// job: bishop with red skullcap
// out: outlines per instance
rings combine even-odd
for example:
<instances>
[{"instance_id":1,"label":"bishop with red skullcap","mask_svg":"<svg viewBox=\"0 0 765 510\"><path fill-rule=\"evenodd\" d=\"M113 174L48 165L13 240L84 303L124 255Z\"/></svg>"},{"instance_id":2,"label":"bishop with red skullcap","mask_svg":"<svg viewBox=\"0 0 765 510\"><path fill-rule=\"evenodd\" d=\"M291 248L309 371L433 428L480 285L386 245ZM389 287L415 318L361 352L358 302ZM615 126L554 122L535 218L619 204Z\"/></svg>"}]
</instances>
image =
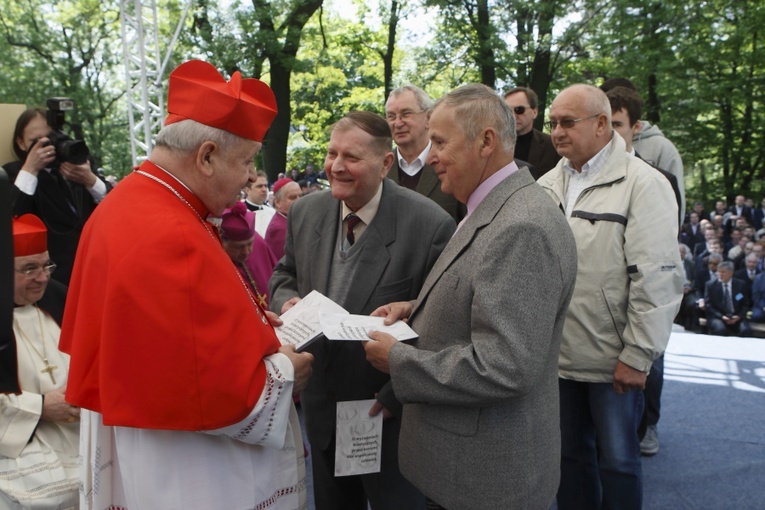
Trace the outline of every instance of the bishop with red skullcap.
<instances>
[{"instance_id":1,"label":"bishop with red skullcap","mask_svg":"<svg viewBox=\"0 0 765 510\"><path fill-rule=\"evenodd\" d=\"M232 205L247 180L255 181L253 158L277 112L274 94L265 83L234 73L228 81L209 62L193 61L179 65L169 76L168 116L149 159L123 181L100 205L85 228L77 256L60 344L72 356L67 401L84 408L82 455L87 465L82 483L86 494L93 493L93 507L210 509L215 508L295 509L306 505L302 443L291 396L310 372L310 355L285 355L265 312L223 248L216 228L207 221L208 212L222 213L225 204ZM213 140L200 139L192 149L180 149L164 142L171 132L196 137L193 122L235 134L242 140L226 147Z\"/></svg>"},{"instance_id":2,"label":"bishop with red skullcap","mask_svg":"<svg viewBox=\"0 0 765 510\"><path fill-rule=\"evenodd\" d=\"M16 257L33 255L43 253L47 251L47 229L40 218L32 214L26 214L12 219L12 224L14 248L14 256Z\"/></svg>"},{"instance_id":3,"label":"bishop with red skullcap","mask_svg":"<svg viewBox=\"0 0 765 510\"><path fill-rule=\"evenodd\" d=\"M12 396L0 394L0 473L0 508L75 508L79 502L78 455L80 410L64 401L64 390L67 384L69 357L58 349L60 329L67 287L49 277L54 267L48 256L48 232L42 220L34 214L26 214L12 219L14 260L13 339L15 346L15 374L21 391Z\"/></svg>"}]
</instances>

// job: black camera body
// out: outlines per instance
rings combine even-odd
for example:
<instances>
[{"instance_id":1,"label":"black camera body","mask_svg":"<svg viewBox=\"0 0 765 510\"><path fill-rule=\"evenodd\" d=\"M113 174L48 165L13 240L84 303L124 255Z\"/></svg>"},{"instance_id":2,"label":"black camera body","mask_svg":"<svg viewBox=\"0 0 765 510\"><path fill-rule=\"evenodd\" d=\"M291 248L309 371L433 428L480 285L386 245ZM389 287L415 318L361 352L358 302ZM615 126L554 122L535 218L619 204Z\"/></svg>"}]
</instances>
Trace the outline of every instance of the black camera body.
<instances>
[{"instance_id":1,"label":"black camera body","mask_svg":"<svg viewBox=\"0 0 765 510\"><path fill-rule=\"evenodd\" d=\"M46 116L48 124L53 129L45 136L50 140L46 145L54 146L56 158L52 166L58 166L63 162L70 162L77 165L85 163L89 157L89 150L85 142L81 140L76 140L64 133L62 129L65 123L65 112L70 111L74 109L74 103L70 98L57 97L47 99L47 109ZM38 140L32 140L33 146Z\"/></svg>"}]
</instances>

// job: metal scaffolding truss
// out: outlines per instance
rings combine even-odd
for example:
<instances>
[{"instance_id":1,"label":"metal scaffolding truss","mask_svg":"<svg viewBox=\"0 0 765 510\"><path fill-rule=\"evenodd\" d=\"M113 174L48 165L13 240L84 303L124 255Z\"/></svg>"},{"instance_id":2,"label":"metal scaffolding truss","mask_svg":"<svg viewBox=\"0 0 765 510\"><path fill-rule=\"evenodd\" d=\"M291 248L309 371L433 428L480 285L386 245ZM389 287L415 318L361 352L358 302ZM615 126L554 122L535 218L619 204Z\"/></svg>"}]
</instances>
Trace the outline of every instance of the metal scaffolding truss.
<instances>
[{"instance_id":1,"label":"metal scaffolding truss","mask_svg":"<svg viewBox=\"0 0 765 510\"><path fill-rule=\"evenodd\" d=\"M164 114L164 96L163 79L166 67L193 0L188 0L180 18L172 39L167 47L165 59L162 61L160 43L156 0L122 0L120 4L120 18L129 124L132 162L135 166L147 158L153 146L154 137L161 127Z\"/></svg>"}]
</instances>

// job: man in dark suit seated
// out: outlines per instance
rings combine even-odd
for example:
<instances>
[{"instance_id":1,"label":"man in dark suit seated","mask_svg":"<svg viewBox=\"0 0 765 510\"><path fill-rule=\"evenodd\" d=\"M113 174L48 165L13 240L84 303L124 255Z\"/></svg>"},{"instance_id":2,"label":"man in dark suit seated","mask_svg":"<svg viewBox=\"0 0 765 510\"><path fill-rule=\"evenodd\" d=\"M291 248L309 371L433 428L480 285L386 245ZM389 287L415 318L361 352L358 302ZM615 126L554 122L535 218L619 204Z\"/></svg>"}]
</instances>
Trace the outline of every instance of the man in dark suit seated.
<instances>
[{"instance_id":1,"label":"man in dark suit seated","mask_svg":"<svg viewBox=\"0 0 765 510\"><path fill-rule=\"evenodd\" d=\"M696 244L705 242L704 232L699 222L700 220L698 213L692 211L689 216L689 221L682 226L681 237L682 242L686 244L692 252Z\"/></svg>"},{"instance_id":2,"label":"man in dark suit seated","mask_svg":"<svg viewBox=\"0 0 765 510\"><path fill-rule=\"evenodd\" d=\"M710 253L709 248L709 243L713 240L717 240L713 226L709 226L703 231L704 241L700 242L697 242L692 251L693 258L696 259L700 256L706 256Z\"/></svg>"},{"instance_id":3,"label":"man in dark suit seated","mask_svg":"<svg viewBox=\"0 0 765 510\"><path fill-rule=\"evenodd\" d=\"M371 112L352 112L336 123L331 133L325 167L331 190L312 193L294 203L289 213L285 254L278 264L270 281L272 311L283 313L313 290L319 291L353 314L367 315L392 300L410 300L416 297L428 273L455 230L455 221L434 202L385 178L394 160L390 128L385 119ZM301 404L305 413L306 431L311 447L316 510L366 510L368 502L377 510L422 510L425 505L425 497L401 475L398 465L399 405L391 391L382 391L390 379L389 375L375 369L367 362L361 342L331 342L322 337L307 349L316 356L313 374L301 396ZM375 415L383 409L394 414L383 422L381 468L380 473L335 477L336 402L374 398L378 401L371 409Z\"/></svg>"},{"instance_id":4,"label":"man in dark suit seated","mask_svg":"<svg viewBox=\"0 0 765 510\"><path fill-rule=\"evenodd\" d=\"M749 253L744 259L744 267L738 270L734 274L734 278L744 281L747 285L747 290L751 293L753 284L756 277L761 271L757 266L759 261L759 259L757 255L753 253Z\"/></svg>"},{"instance_id":5,"label":"man in dark suit seated","mask_svg":"<svg viewBox=\"0 0 765 510\"><path fill-rule=\"evenodd\" d=\"M692 329L697 332L701 332L702 329L698 321L699 317L705 317L706 309L704 300L706 283L717 280L717 269L719 264L723 262L723 258L721 254L717 253L713 253L706 258L701 267L697 267L696 274L693 285L695 302L697 303L696 315L692 318Z\"/></svg>"},{"instance_id":6,"label":"man in dark suit seated","mask_svg":"<svg viewBox=\"0 0 765 510\"><path fill-rule=\"evenodd\" d=\"M754 209L752 213L752 225L756 231L762 229L765 225L765 197L761 201L760 206Z\"/></svg>"},{"instance_id":7,"label":"man in dark suit seated","mask_svg":"<svg viewBox=\"0 0 765 510\"><path fill-rule=\"evenodd\" d=\"M747 337L752 336L752 331L746 316L751 306L751 300L747 294L746 283L733 277L733 263L725 261L718 265L718 279L707 283L705 287L705 302L707 318L707 325L709 334L721 336L736 336Z\"/></svg>"},{"instance_id":8,"label":"man in dark suit seated","mask_svg":"<svg viewBox=\"0 0 765 510\"><path fill-rule=\"evenodd\" d=\"M680 243L679 246L680 255L685 276L685 282L683 288L683 299L680 310L675 319L675 323L681 325L687 330L696 330L698 319L697 303L698 297L694 288L694 281L696 277L696 270L687 245Z\"/></svg>"},{"instance_id":9,"label":"man in dark suit seated","mask_svg":"<svg viewBox=\"0 0 765 510\"><path fill-rule=\"evenodd\" d=\"M734 204L727 211L737 218L744 218L748 224L752 224L753 220L753 213L752 208L746 205L746 197L743 195L737 195Z\"/></svg>"},{"instance_id":10,"label":"man in dark suit seated","mask_svg":"<svg viewBox=\"0 0 765 510\"><path fill-rule=\"evenodd\" d=\"M694 257L697 270L702 270L706 267L709 256L713 254L719 254L722 258L722 260L727 260L723 251L721 242L715 238L711 238L707 243L708 248L704 250L699 254Z\"/></svg>"},{"instance_id":11,"label":"man in dark suit seated","mask_svg":"<svg viewBox=\"0 0 765 510\"><path fill-rule=\"evenodd\" d=\"M751 321L758 323L765 323L765 272L761 272L755 279L752 289L752 299L753 303Z\"/></svg>"}]
</instances>

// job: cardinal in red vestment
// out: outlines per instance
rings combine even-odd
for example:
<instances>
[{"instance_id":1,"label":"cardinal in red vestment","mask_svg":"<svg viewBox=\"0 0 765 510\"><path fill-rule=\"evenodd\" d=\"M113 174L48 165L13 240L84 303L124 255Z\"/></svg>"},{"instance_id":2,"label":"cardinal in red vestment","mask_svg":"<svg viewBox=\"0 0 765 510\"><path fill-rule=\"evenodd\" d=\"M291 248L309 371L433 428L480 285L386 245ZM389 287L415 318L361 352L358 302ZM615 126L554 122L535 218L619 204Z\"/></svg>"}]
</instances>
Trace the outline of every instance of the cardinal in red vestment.
<instances>
[{"instance_id":1,"label":"cardinal in red vestment","mask_svg":"<svg viewBox=\"0 0 765 510\"><path fill-rule=\"evenodd\" d=\"M301 508L305 500L302 444L291 394L301 389L310 373L312 357L280 345L265 311L222 247L217 230L207 219L208 214L218 216L235 203L245 182L256 180L253 160L276 113L275 97L266 83L234 73L227 82L211 64L192 60L179 66L170 76L167 118L149 158L108 195L87 223L77 254L63 321L61 348L72 356L66 401L83 409L81 454L88 464L83 476L82 507L171 508Z\"/></svg>"}]
</instances>

